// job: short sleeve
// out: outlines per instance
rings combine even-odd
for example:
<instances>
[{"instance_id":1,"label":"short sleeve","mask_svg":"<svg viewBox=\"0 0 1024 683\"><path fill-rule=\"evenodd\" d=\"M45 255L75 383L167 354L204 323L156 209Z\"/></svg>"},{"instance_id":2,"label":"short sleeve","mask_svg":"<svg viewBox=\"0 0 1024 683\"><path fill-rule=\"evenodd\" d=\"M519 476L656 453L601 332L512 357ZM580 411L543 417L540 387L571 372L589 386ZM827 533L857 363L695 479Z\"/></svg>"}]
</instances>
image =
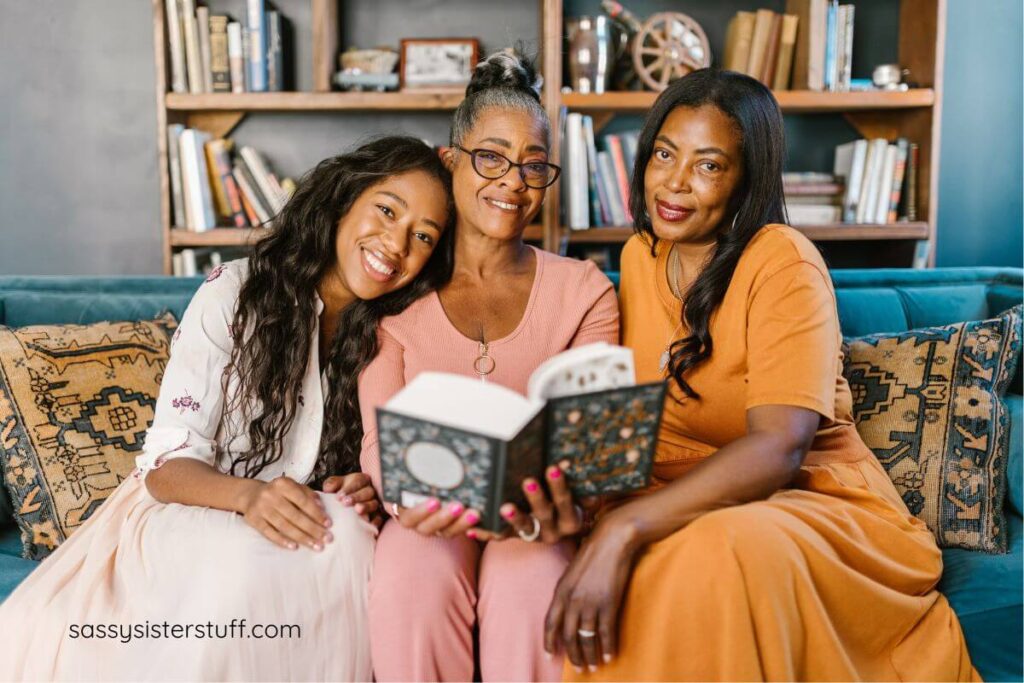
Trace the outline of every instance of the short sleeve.
<instances>
[{"instance_id":1,"label":"short sleeve","mask_svg":"<svg viewBox=\"0 0 1024 683\"><path fill-rule=\"evenodd\" d=\"M378 354L363 371L359 379L359 399L364 433L361 445L360 462L361 470L371 478L374 487L380 495L382 480L377 427L376 410L402 389L405 383L404 362L404 350L400 343L384 330L379 328L378 335L380 345Z\"/></svg>"},{"instance_id":2,"label":"short sleeve","mask_svg":"<svg viewBox=\"0 0 1024 683\"><path fill-rule=\"evenodd\" d=\"M594 302L584 315L569 347L578 347L597 342L619 344L619 311L618 302L613 285L606 275L592 262L588 262L580 286L583 294Z\"/></svg>"},{"instance_id":3,"label":"short sleeve","mask_svg":"<svg viewBox=\"0 0 1024 683\"><path fill-rule=\"evenodd\" d=\"M215 466L217 453L216 438L224 406L222 383L223 372L229 361L232 347L231 329L239 287L239 277L233 270L223 266L213 272L196 293L187 308L172 342L170 356L162 381L152 424L147 432L142 454L136 458L136 475L141 477L173 458L192 458Z\"/></svg>"},{"instance_id":4,"label":"short sleeve","mask_svg":"<svg viewBox=\"0 0 1024 683\"><path fill-rule=\"evenodd\" d=\"M754 291L748 307L747 342L747 408L763 405L789 405L811 409L832 420L835 412L835 396L840 348L840 332L835 300L829 281L817 266L804 260L785 267L762 282Z\"/></svg>"}]
</instances>

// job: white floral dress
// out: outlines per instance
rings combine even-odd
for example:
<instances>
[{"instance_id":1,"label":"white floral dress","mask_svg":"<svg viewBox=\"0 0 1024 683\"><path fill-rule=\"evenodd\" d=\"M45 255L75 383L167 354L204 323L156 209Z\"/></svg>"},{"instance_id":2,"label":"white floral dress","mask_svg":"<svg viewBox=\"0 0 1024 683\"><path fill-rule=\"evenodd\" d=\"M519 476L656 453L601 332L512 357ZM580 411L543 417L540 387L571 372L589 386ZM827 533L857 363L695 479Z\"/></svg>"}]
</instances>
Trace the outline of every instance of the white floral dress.
<instances>
[{"instance_id":1,"label":"white floral dress","mask_svg":"<svg viewBox=\"0 0 1024 683\"><path fill-rule=\"evenodd\" d=\"M248 266L244 260L227 263L212 272L186 310L174 340L151 427L135 473L0 606L0 623L7 625L0 646L0 680L371 680L366 603L376 530L330 496L321 495L332 521L333 541L320 553L305 549L290 552L273 545L232 512L157 502L144 487L145 474L175 457L195 458L228 472L228 443L236 454L248 446L240 416L226 412L221 379L232 349L231 321ZM281 459L265 468L257 478L268 481L283 474L305 484L310 479L319 449L325 391L319 371L318 344L312 346L293 425L283 441ZM98 625L114 626L114 637L98 637ZM238 384L229 379L228 392Z\"/></svg>"}]
</instances>

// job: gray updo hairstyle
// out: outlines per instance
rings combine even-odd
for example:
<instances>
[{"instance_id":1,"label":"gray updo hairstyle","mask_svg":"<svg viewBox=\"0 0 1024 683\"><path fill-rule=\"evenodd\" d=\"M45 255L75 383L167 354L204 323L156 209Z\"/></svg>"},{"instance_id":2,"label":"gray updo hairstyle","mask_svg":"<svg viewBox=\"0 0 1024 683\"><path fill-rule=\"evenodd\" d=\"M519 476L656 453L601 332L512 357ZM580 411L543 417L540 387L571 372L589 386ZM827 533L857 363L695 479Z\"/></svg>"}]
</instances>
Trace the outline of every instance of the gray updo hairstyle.
<instances>
[{"instance_id":1,"label":"gray updo hairstyle","mask_svg":"<svg viewBox=\"0 0 1024 683\"><path fill-rule=\"evenodd\" d=\"M493 107L523 111L533 115L543 122L545 141L549 140L550 130L549 118L540 101L540 95L543 78L539 76L532 62L509 47L489 56L477 64L467 89L465 98L456 109L453 115L449 146L461 145L464 138L473 128L483 110Z\"/></svg>"}]
</instances>

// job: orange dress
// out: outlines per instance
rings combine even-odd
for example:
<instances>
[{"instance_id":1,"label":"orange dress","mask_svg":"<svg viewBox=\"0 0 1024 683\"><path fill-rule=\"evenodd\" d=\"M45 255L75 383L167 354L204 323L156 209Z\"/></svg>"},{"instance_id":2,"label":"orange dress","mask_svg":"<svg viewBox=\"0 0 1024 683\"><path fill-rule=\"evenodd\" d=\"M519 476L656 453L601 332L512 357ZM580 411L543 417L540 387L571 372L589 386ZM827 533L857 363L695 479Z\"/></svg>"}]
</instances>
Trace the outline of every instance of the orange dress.
<instances>
[{"instance_id":1,"label":"orange dress","mask_svg":"<svg viewBox=\"0 0 1024 683\"><path fill-rule=\"evenodd\" d=\"M791 405L814 410L824 418L805 462L794 483L764 500L710 512L643 551L635 566L620 615L619 654L593 674L565 670L569 680L977 680L955 613L935 587L942 572L942 556L925 524L910 514L876 459L859 438L853 423L851 392L841 373L841 337L833 288L824 262L815 247L797 231L779 224L763 227L742 255L721 307L712 318L713 356L687 377L701 399L688 399L670 382L675 398L667 398L652 486L661 487L745 433L746 410L758 405ZM655 255L635 236L623 248L620 298L624 344L634 349L639 382L660 379L659 358L680 322L681 304L670 292L667 275L669 244L661 242Z\"/></svg>"}]
</instances>

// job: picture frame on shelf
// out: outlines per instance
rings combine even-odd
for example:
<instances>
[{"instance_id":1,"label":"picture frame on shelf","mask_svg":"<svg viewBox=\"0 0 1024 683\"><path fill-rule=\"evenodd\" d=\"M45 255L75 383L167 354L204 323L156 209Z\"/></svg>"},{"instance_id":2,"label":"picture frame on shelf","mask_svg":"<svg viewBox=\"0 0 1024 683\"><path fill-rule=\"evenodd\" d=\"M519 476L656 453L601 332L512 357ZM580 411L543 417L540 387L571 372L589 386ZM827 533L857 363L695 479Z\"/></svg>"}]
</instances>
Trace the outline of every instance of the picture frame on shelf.
<instances>
[{"instance_id":1,"label":"picture frame on shelf","mask_svg":"<svg viewBox=\"0 0 1024 683\"><path fill-rule=\"evenodd\" d=\"M479 40L475 38L456 38L422 39L401 39L399 71L400 89L462 90L469 82L475 66L479 59L480 47Z\"/></svg>"}]
</instances>

